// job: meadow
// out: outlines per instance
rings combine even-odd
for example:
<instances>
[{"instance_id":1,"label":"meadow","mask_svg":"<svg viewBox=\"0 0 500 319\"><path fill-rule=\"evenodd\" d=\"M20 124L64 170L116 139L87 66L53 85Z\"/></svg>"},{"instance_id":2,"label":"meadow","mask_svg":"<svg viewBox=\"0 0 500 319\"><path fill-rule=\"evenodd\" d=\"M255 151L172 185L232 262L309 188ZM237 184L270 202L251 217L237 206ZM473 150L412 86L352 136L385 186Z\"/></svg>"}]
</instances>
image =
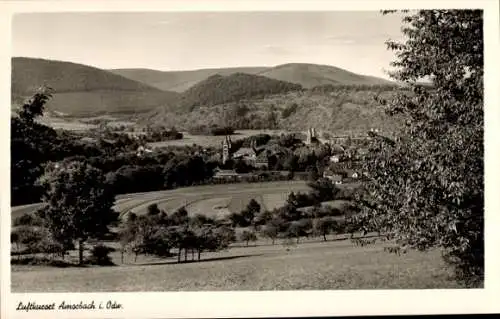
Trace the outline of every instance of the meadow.
<instances>
[{"instance_id":1,"label":"meadow","mask_svg":"<svg viewBox=\"0 0 500 319\"><path fill-rule=\"evenodd\" d=\"M350 240L341 240L324 242L314 241L304 242L297 245L284 244L280 241L276 246L260 242L258 246L242 247L233 247L228 250L214 253L204 253L200 262L191 262L176 264L176 257L163 259L140 255L136 263L132 256L125 256L125 263L121 265L118 251L111 254L117 266L101 267L96 266L61 268L52 268L40 266L12 266L12 292L115 292L138 291L213 291L236 290L353 289L402 289L459 288L458 284L450 278L450 272L445 266L437 250L424 253L412 251L400 256L383 251L384 243L361 247L355 246Z\"/></svg>"},{"instance_id":2,"label":"meadow","mask_svg":"<svg viewBox=\"0 0 500 319\"><path fill-rule=\"evenodd\" d=\"M203 252L200 262L189 262L190 254L187 263L177 263L176 257L166 258L125 253L122 261L118 242L109 241L104 244L117 249L109 255L116 265L107 267L93 266L60 268L43 266L12 265L12 292L94 292L133 291L198 291L221 290L278 290L301 289L392 289L457 288L442 260L438 251L423 253L412 251L400 256L383 251L389 243L378 242L374 245L359 247L349 240L347 235L327 235L327 243L320 238L301 238L299 245L294 240L278 239L273 246L269 240L260 239L246 248L242 242L233 243L229 249L217 252ZM184 204L191 215L199 213L218 217L243 208L253 197L267 209L282 205L290 191L307 191L308 185L302 181L265 183L198 186L165 191L120 195L116 200L115 209L123 213L130 211L140 214L145 213L149 204L157 203L159 208L171 212ZM13 208L16 215L35 209L37 204ZM73 250L67 260L77 260L77 252ZM343 204L339 201L324 203L330 205ZM92 243L88 242L87 248L91 248Z\"/></svg>"},{"instance_id":3,"label":"meadow","mask_svg":"<svg viewBox=\"0 0 500 319\"><path fill-rule=\"evenodd\" d=\"M139 214L143 214L147 212L147 207L152 204L157 204L159 208L171 213L184 205L191 215L201 213L212 216L218 213L219 210L227 207L229 212L240 212L248 203L251 199L255 199L261 203L265 209L271 209L281 206L285 203L288 194L293 191L307 192L309 188L306 181L280 181L276 182L229 184L195 186L170 190L141 193L118 195L115 202L114 210L121 213L132 212ZM34 204L12 207L11 212L11 216L12 220L24 214L32 212L43 206L43 204Z\"/></svg>"},{"instance_id":4,"label":"meadow","mask_svg":"<svg viewBox=\"0 0 500 319\"><path fill-rule=\"evenodd\" d=\"M178 140L168 140L159 142L149 143L149 146L153 148L160 148L166 146L183 146L196 144L197 145L202 145L206 147L220 147L221 144L224 137L223 136L203 135L194 135L187 132L183 132L183 138ZM238 130L233 134L229 137L234 141L238 139L241 139L260 134L279 135L283 133L292 133L285 130Z\"/></svg>"}]
</instances>

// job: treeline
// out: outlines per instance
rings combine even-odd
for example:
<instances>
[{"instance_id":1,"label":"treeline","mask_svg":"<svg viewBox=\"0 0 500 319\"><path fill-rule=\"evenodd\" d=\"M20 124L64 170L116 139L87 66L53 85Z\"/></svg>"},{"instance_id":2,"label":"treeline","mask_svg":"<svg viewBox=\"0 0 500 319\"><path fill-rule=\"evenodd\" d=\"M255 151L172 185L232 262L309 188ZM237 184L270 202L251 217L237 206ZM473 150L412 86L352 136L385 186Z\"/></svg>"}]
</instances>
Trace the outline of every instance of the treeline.
<instances>
[{"instance_id":1,"label":"treeline","mask_svg":"<svg viewBox=\"0 0 500 319\"><path fill-rule=\"evenodd\" d=\"M35 122L22 120L20 116L13 116L11 120L11 202L12 206L40 202L43 191L36 181L42 174L47 163L60 161L64 159L85 162L99 169L107 175L107 179L117 194L132 192L139 192L166 189L197 184L211 177L217 164L210 159L211 153L200 156L201 148L189 147L176 148L172 147L165 151L138 157L136 151L141 142L125 134L115 134L107 136L114 139L100 137L93 142L83 141L80 136L76 136L63 132L58 132L48 127Z\"/></svg>"},{"instance_id":2,"label":"treeline","mask_svg":"<svg viewBox=\"0 0 500 319\"><path fill-rule=\"evenodd\" d=\"M188 253L190 253L193 261L195 253L199 262L202 252L209 251L215 251L227 248L236 239L234 229L225 225L220 220L216 220L203 215L189 216L185 208L181 208L170 215L163 211L159 210L156 204L148 206L148 214L139 216L129 213L119 232L122 256L122 264L124 261L123 256L126 251L135 254L135 259L141 254L163 257L170 257L174 248L177 252L177 260L181 263L182 252L184 252L184 261L188 261Z\"/></svg>"},{"instance_id":3,"label":"treeline","mask_svg":"<svg viewBox=\"0 0 500 319\"><path fill-rule=\"evenodd\" d=\"M207 135L218 136L231 135L235 133L235 129L233 127L229 126L225 126L221 127L217 126L210 126L210 127L201 125L203 126L198 126L194 127L189 130L189 133L193 135Z\"/></svg>"},{"instance_id":4,"label":"treeline","mask_svg":"<svg viewBox=\"0 0 500 319\"><path fill-rule=\"evenodd\" d=\"M393 84L328 84L316 86L308 90L314 93L326 93L344 91L358 92L359 91L375 91L379 92L400 90L404 89L404 87L395 83Z\"/></svg>"},{"instance_id":5,"label":"treeline","mask_svg":"<svg viewBox=\"0 0 500 319\"><path fill-rule=\"evenodd\" d=\"M324 241L327 241L326 235L333 233L342 233L356 228L349 226L349 220L346 216L357 212L357 208L353 205L349 205L342 210L328 206L321 206L321 202L349 198L333 184L329 180L323 179L308 184L313 190L309 193L290 193L288 198L284 206L270 210L261 211L261 206L256 200L252 199L249 203L246 208L239 213L232 213L229 217L233 227L247 227L251 228L242 233L241 240L247 242L256 240L258 234L263 237L272 240L273 245L278 238L290 239L295 238L298 244L301 237L322 236ZM312 209L301 209L308 206L312 206Z\"/></svg>"}]
</instances>

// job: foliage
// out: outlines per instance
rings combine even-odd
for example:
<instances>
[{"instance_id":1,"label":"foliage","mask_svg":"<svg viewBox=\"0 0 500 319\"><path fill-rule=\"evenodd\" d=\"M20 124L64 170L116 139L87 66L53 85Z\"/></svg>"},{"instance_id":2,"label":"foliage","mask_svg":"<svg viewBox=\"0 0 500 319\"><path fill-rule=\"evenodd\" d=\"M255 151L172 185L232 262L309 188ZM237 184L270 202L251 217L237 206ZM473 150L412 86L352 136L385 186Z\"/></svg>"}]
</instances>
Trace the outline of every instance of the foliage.
<instances>
[{"instance_id":1,"label":"foliage","mask_svg":"<svg viewBox=\"0 0 500 319\"><path fill-rule=\"evenodd\" d=\"M101 244L97 244L99 245L94 246L91 252L91 255L88 261L91 264L105 266L113 265L113 263L110 257L109 258L109 253L113 251L113 249L107 246Z\"/></svg>"},{"instance_id":2,"label":"foliage","mask_svg":"<svg viewBox=\"0 0 500 319\"><path fill-rule=\"evenodd\" d=\"M238 101L245 99L250 99L284 92L301 90L301 86L296 84L275 80L266 77L241 73L236 73L228 76L214 75L209 77L205 80L198 83L183 93L181 97L180 106L181 109L187 109L191 110L196 107L203 106L211 106L223 103Z\"/></svg>"},{"instance_id":3,"label":"foliage","mask_svg":"<svg viewBox=\"0 0 500 319\"><path fill-rule=\"evenodd\" d=\"M300 237L304 237L309 235L309 231L310 231L312 227L312 223L310 219L304 218L306 219L295 220L297 221L292 221L289 225L286 231L285 236L287 238L295 238L297 239L296 243L298 244L300 239Z\"/></svg>"},{"instance_id":4,"label":"foliage","mask_svg":"<svg viewBox=\"0 0 500 319\"><path fill-rule=\"evenodd\" d=\"M314 219L312 225L313 223L313 231L315 234L323 236L323 241L327 241L326 235L327 235L334 231L338 228L337 222L331 217L329 216L325 216L325 217Z\"/></svg>"},{"instance_id":5,"label":"foliage","mask_svg":"<svg viewBox=\"0 0 500 319\"><path fill-rule=\"evenodd\" d=\"M46 226L56 240L70 239L79 241L80 247L80 263L83 263L83 244L89 237L97 238L108 232L108 226L116 217L111 208L114 204L114 195L105 183L105 178L101 171L87 164L79 162L58 162L46 166L45 173L40 178L39 182L45 190L43 198L48 205L44 217Z\"/></svg>"},{"instance_id":6,"label":"foliage","mask_svg":"<svg viewBox=\"0 0 500 319\"><path fill-rule=\"evenodd\" d=\"M272 240L272 244L274 245L275 244L275 240L277 239L279 234L279 230L278 226L277 226L272 223L266 223L262 228L260 232L261 232L262 236L263 236Z\"/></svg>"},{"instance_id":7,"label":"foliage","mask_svg":"<svg viewBox=\"0 0 500 319\"><path fill-rule=\"evenodd\" d=\"M298 108L298 104L297 103L293 103L287 107L286 108L282 110L281 114L283 119L285 119L287 118L294 113L295 113Z\"/></svg>"},{"instance_id":8,"label":"foliage","mask_svg":"<svg viewBox=\"0 0 500 319\"><path fill-rule=\"evenodd\" d=\"M239 213L232 213L229 217L233 225L233 226L246 227L251 225L255 225L255 220L256 216L260 213L261 206L255 199L251 199L247 205L245 209L244 209Z\"/></svg>"},{"instance_id":9,"label":"foliage","mask_svg":"<svg viewBox=\"0 0 500 319\"><path fill-rule=\"evenodd\" d=\"M483 175L483 19L481 10L422 10L405 16L403 32L409 38L403 43L388 42L389 48L395 51L397 59L393 64L397 69L393 74L394 78L407 83L413 94L398 94L395 99L387 101L388 111L392 114L401 114L406 120L406 127L394 140L374 133L369 154L366 159L364 171L369 172L369 179L362 200L363 213L356 218L364 231L377 230L398 241L400 245L423 250L440 246L447 261L455 266L457 279L472 285L481 284L484 274L484 192ZM424 86L415 81L430 78L433 86Z\"/></svg>"},{"instance_id":10,"label":"foliage","mask_svg":"<svg viewBox=\"0 0 500 319\"><path fill-rule=\"evenodd\" d=\"M250 241L256 241L257 239L257 237L255 233L256 232L245 230L240 234L240 240L246 242L246 246L248 246Z\"/></svg>"},{"instance_id":11,"label":"foliage","mask_svg":"<svg viewBox=\"0 0 500 319\"><path fill-rule=\"evenodd\" d=\"M137 255L142 254L148 254L162 257L171 256L171 249L177 249L178 261L181 262L181 251L184 250L186 262L188 250L194 253L197 250L199 260L203 251L215 251L227 248L231 242L235 241L235 234L233 229L223 225L218 225L216 221L201 215L193 217L189 217L185 208L181 208L169 216L164 213L143 215L139 216L131 215L122 226L120 230L120 240L122 247L122 252L128 250L133 252Z\"/></svg>"}]
</instances>

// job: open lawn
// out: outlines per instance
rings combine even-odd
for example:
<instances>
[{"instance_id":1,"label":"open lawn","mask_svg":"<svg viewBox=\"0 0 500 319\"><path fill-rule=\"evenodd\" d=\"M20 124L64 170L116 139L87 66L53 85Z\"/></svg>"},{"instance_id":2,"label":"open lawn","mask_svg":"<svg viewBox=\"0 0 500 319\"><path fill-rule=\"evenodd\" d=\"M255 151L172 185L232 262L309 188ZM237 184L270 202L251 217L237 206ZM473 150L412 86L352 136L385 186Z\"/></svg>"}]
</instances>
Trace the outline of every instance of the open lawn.
<instances>
[{"instance_id":1,"label":"open lawn","mask_svg":"<svg viewBox=\"0 0 500 319\"><path fill-rule=\"evenodd\" d=\"M183 132L183 139L177 140L172 140L150 143L149 142L149 146L153 148L158 148L166 146L183 146L196 144L197 145L202 145L207 147L211 147L220 146L225 136L199 135L193 135L187 132ZM229 135L233 141L251 136L260 134L279 135L282 133L291 133L283 130L237 130L234 135Z\"/></svg>"},{"instance_id":2,"label":"open lawn","mask_svg":"<svg viewBox=\"0 0 500 319\"><path fill-rule=\"evenodd\" d=\"M400 256L383 252L383 243L362 247L356 246L348 240L339 241L302 243L296 246L286 246L281 244L231 248L227 251L203 254L201 262L192 262L177 264L175 257L163 259L140 256L135 265L132 256L126 256L125 264L121 265L118 251L113 254L113 259L118 266L105 267L91 266L87 267L55 268L36 266L12 266L12 292L113 292L136 291L190 291L245 290L338 289L394 289L459 288L458 284L451 280L438 251L423 253L413 251Z\"/></svg>"},{"instance_id":3,"label":"open lawn","mask_svg":"<svg viewBox=\"0 0 500 319\"><path fill-rule=\"evenodd\" d=\"M282 206L290 192L296 192L300 191L305 192L309 190L306 181L279 181L277 182L249 183L214 185L200 186L183 188L167 191L152 192L143 194L133 194L127 195L127 199L123 199L115 205L115 210L124 213L130 211L139 214L143 214L147 212L147 207L152 204L156 203L160 209L165 210L168 214L185 205L190 215L199 214L203 214L211 216L222 216L234 212L240 212L248 204L251 199L255 199L266 209Z\"/></svg>"},{"instance_id":4,"label":"open lawn","mask_svg":"<svg viewBox=\"0 0 500 319\"><path fill-rule=\"evenodd\" d=\"M173 190L158 191L141 193L117 195L114 210L121 213L132 212L139 214L143 214L147 212L147 207L151 204L157 203L160 209L165 210L168 214L185 205L189 213L193 215L199 213L201 213L213 216L234 212L240 212L248 203L253 197L260 202L265 208L270 209L283 205L289 193L300 191L305 192L309 190L306 181L278 181L277 182L245 183L208 185L180 188ZM24 214L33 212L42 207L41 203L11 207L11 216L12 220ZM341 187L348 187L347 183Z\"/></svg>"}]
</instances>

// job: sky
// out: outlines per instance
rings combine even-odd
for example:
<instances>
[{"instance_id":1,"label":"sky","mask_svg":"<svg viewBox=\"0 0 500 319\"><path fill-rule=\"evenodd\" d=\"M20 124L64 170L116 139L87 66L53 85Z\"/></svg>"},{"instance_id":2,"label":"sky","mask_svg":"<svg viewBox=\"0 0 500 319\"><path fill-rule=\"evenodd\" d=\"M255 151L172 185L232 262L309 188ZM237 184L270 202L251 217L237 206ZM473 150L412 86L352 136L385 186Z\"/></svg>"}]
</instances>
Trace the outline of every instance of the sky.
<instances>
[{"instance_id":1,"label":"sky","mask_svg":"<svg viewBox=\"0 0 500 319\"><path fill-rule=\"evenodd\" d=\"M226 67L257 66L273 66L286 63L310 63L332 65L357 73L387 78L386 70L390 69L389 63L394 59L393 53L388 51L384 42L389 39L398 40L402 38L400 16L384 15L377 11L323 11L319 12L197 12L113 13L40 13L20 14L14 15L12 30L12 56L35 57L81 63L105 69L122 68L146 68L166 71Z\"/></svg>"}]
</instances>

